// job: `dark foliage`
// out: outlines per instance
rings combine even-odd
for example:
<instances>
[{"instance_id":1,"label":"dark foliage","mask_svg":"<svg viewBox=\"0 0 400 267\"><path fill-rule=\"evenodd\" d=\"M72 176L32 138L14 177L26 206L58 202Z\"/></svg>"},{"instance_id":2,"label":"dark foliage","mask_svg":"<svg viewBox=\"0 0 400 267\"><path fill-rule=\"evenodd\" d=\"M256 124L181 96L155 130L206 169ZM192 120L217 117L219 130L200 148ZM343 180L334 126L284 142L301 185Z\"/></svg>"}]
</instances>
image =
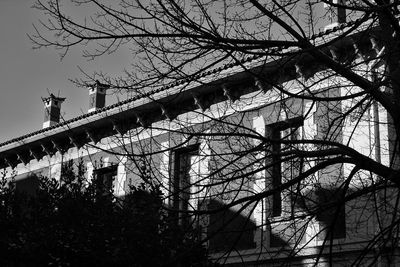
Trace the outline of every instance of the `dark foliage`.
<instances>
[{"instance_id":1,"label":"dark foliage","mask_svg":"<svg viewBox=\"0 0 400 267\"><path fill-rule=\"evenodd\" d=\"M195 232L182 231L178 225L174 225L163 207L160 190L155 187L148 189L143 186L133 187L130 193L123 198L117 198L110 194L106 194L99 196L96 192L95 183L88 183L83 177L80 169L77 174L70 170L64 170L61 184L53 179L34 176L30 178L37 181L38 188L33 194L24 190L18 190L18 183L3 180L0 189L0 248L2 256L0 260L0 266L187 266L205 266L210 265L207 258L205 249L197 242Z\"/></svg>"}]
</instances>

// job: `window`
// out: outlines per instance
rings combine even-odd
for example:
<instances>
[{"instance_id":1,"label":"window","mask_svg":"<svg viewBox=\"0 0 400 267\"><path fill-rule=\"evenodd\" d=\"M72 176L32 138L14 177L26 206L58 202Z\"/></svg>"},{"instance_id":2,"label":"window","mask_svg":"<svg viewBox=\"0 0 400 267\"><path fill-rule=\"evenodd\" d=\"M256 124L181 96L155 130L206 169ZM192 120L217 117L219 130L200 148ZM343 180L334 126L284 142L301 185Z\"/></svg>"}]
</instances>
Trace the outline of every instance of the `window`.
<instances>
[{"instance_id":1,"label":"window","mask_svg":"<svg viewBox=\"0 0 400 267\"><path fill-rule=\"evenodd\" d=\"M268 126L269 132L269 136L272 140L271 147L271 167L270 171L271 185L272 189L276 189L280 187L284 178L287 181L298 174L300 170L300 162L296 159L287 159L281 155L291 150L295 149L295 144L288 142L279 142L280 140L285 141L293 141L299 138L300 127L303 125L303 118L300 117L295 118L273 124ZM291 188L288 193L283 194L281 191L275 190L272 196L272 216L274 217L281 216L283 210L293 212L296 199L296 188ZM289 203L290 203L290 207L283 207Z\"/></svg>"},{"instance_id":2,"label":"window","mask_svg":"<svg viewBox=\"0 0 400 267\"><path fill-rule=\"evenodd\" d=\"M191 179L191 171L193 166L198 158L199 152L199 145L190 146L176 150L174 154L174 175L172 183L172 208L177 212L177 216L179 223L184 224L189 222L189 215L184 212L189 210L189 203L191 196L190 186L194 182L192 177Z\"/></svg>"},{"instance_id":3,"label":"window","mask_svg":"<svg viewBox=\"0 0 400 267\"><path fill-rule=\"evenodd\" d=\"M113 182L117 177L117 165L110 165L112 166L105 167L100 169L94 170L94 185L96 189L96 193L100 196L102 196L109 195L113 193Z\"/></svg>"}]
</instances>

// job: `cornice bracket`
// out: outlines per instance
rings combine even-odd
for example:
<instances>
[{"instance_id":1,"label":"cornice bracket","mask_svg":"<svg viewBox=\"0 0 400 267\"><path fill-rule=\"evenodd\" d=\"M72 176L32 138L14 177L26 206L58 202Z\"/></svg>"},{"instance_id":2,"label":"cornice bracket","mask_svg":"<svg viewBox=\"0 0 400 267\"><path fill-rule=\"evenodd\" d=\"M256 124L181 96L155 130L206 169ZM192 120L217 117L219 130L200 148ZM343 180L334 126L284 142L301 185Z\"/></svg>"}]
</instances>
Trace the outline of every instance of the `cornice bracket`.
<instances>
[{"instance_id":1,"label":"cornice bracket","mask_svg":"<svg viewBox=\"0 0 400 267\"><path fill-rule=\"evenodd\" d=\"M377 53L375 54L379 54L381 50L381 48L379 44L378 43L378 42L375 37L372 36L369 38L371 43L371 48Z\"/></svg>"},{"instance_id":2,"label":"cornice bracket","mask_svg":"<svg viewBox=\"0 0 400 267\"><path fill-rule=\"evenodd\" d=\"M333 60L338 61L339 58L337 48L333 46L329 46L329 51Z\"/></svg>"},{"instance_id":3,"label":"cornice bracket","mask_svg":"<svg viewBox=\"0 0 400 267\"><path fill-rule=\"evenodd\" d=\"M22 156L20 156L22 155L18 153L16 154L17 156L17 160L24 164L25 165L27 165L29 163L28 159L27 159Z\"/></svg>"},{"instance_id":4,"label":"cornice bracket","mask_svg":"<svg viewBox=\"0 0 400 267\"><path fill-rule=\"evenodd\" d=\"M121 135L122 136L124 136L128 131L128 127L124 126L124 125L113 120L112 119L113 131L114 131Z\"/></svg>"},{"instance_id":5,"label":"cornice bracket","mask_svg":"<svg viewBox=\"0 0 400 267\"><path fill-rule=\"evenodd\" d=\"M12 169L14 169L17 165L17 164L14 160L14 162L9 160L8 158L4 158L4 162Z\"/></svg>"},{"instance_id":6,"label":"cornice bracket","mask_svg":"<svg viewBox=\"0 0 400 267\"><path fill-rule=\"evenodd\" d=\"M313 77L316 72L316 67L314 66L308 66L303 65L304 63L297 62L295 65L296 73L298 76L299 77L303 78L306 81L312 77Z\"/></svg>"},{"instance_id":7,"label":"cornice bracket","mask_svg":"<svg viewBox=\"0 0 400 267\"><path fill-rule=\"evenodd\" d=\"M272 89L272 85L270 84L268 84L258 78L254 78L254 84L258 89L264 93L268 93L267 92Z\"/></svg>"},{"instance_id":8,"label":"cornice bracket","mask_svg":"<svg viewBox=\"0 0 400 267\"><path fill-rule=\"evenodd\" d=\"M144 128L148 128L148 123L144 118L144 117L139 114L136 114L136 123L138 123Z\"/></svg>"},{"instance_id":9,"label":"cornice bracket","mask_svg":"<svg viewBox=\"0 0 400 267\"><path fill-rule=\"evenodd\" d=\"M226 96L230 101L234 103L236 101L241 98L240 97L240 96L233 91L232 89L228 88L226 84L224 84L221 86L223 91L224 96Z\"/></svg>"},{"instance_id":10,"label":"cornice bracket","mask_svg":"<svg viewBox=\"0 0 400 267\"><path fill-rule=\"evenodd\" d=\"M164 105L160 104L159 106L160 106L162 116L163 116L170 120L170 121L174 120L177 116L177 113L167 109Z\"/></svg>"},{"instance_id":11,"label":"cornice bracket","mask_svg":"<svg viewBox=\"0 0 400 267\"><path fill-rule=\"evenodd\" d=\"M192 96L194 100L194 103L197 107L198 108L202 110L202 112L206 111L210 107L212 103L211 101L206 101L208 100L204 98L206 97L203 97L195 93L192 93Z\"/></svg>"},{"instance_id":12,"label":"cornice bracket","mask_svg":"<svg viewBox=\"0 0 400 267\"><path fill-rule=\"evenodd\" d=\"M88 130L85 130L87 136L90 140L91 141L96 145L99 141L99 138L96 138L94 134Z\"/></svg>"},{"instance_id":13,"label":"cornice bracket","mask_svg":"<svg viewBox=\"0 0 400 267\"><path fill-rule=\"evenodd\" d=\"M362 59L363 60L367 59L366 58L365 56L360 49L358 45L353 38L348 39L351 41L354 51L354 53L357 57L358 58Z\"/></svg>"},{"instance_id":14,"label":"cornice bracket","mask_svg":"<svg viewBox=\"0 0 400 267\"><path fill-rule=\"evenodd\" d=\"M50 142L53 144L53 148L57 150L60 154L63 154L67 151L64 149L58 144L53 140Z\"/></svg>"},{"instance_id":15,"label":"cornice bracket","mask_svg":"<svg viewBox=\"0 0 400 267\"><path fill-rule=\"evenodd\" d=\"M50 150L43 145L45 144L41 144L42 151L48 155L49 156L53 155L52 154Z\"/></svg>"},{"instance_id":16,"label":"cornice bracket","mask_svg":"<svg viewBox=\"0 0 400 267\"><path fill-rule=\"evenodd\" d=\"M70 141L70 145L71 144L79 150L79 149L83 146L79 144L76 139L75 140L72 136L68 136Z\"/></svg>"},{"instance_id":17,"label":"cornice bracket","mask_svg":"<svg viewBox=\"0 0 400 267\"><path fill-rule=\"evenodd\" d=\"M40 156L31 149L29 151L29 155L34 158L38 161L41 159Z\"/></svg>"}]
</instances>

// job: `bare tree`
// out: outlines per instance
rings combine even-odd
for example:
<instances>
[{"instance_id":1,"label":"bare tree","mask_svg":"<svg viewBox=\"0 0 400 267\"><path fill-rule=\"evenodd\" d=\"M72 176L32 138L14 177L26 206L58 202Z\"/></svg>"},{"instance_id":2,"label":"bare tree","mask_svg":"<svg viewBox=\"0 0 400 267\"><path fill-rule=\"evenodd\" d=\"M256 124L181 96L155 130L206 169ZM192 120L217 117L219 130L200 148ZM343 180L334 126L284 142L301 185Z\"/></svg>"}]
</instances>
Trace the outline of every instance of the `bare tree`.
<instances>
[{"instance_id":1,"label":"bare tree","mask_svg":"<svg viewBox=\"0 0 400 267\"><path fill-rule=\"evenodd\" d=\"M127 119L118 123L119 135L111 139L119 145L111 152L129 157L133 176L159 180L166 197L167 208L176 213L176 220L191 227L197 224L215 259L221 263L256 262L291 264L394 264L398 261L399 213L399 176L400 90L399 86L400 30L398 15L398 1L298 1L292 0L267 2L254 0L216 1L139 1L120 1L72 0L67 3L56 0L38 0L36 6L46 14L48 19L40 23L31 37L36 46L60 49L63 58L71 47L79 47L89 60L127 47L131 52L133 64L123 77L116 78L96 73L74 82L84 86L98 79L116 89L134 92L137 98L147 98L159 108L135 113L136 128ZM85 18L74 15L74 8L88 12ZM143 171L152 175L133 175ZM324 32L316 32L329 23Z\"/></svg>"}]
</instances>

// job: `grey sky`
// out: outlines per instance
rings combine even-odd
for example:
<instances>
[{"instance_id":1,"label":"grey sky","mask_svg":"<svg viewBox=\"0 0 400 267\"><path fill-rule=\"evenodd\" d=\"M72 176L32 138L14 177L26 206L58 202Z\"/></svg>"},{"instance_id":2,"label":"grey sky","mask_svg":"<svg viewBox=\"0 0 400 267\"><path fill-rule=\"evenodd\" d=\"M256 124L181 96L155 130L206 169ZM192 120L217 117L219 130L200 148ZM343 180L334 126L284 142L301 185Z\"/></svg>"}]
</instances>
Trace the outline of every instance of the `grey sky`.
<instances>
[{"instance_id":1,"label":"grey sky","mask_svg":"<svg viewBox=\"0 0 400 267\"><path fill-rule=\"evenodd\" d=\"M65 120L87 112L88 104L88 93L85 89L76 87L67 79L81 76L78 65L84 68L86 72L101 71L119 73L128 65L129 57L116 55L107 56L95 61L88 62L81 57L80 51L75 50L61 61L56 50L49 49L32 50L33 45L27 36L27 33L33 33L33 23L37 23L40 15L38 11L31 8L34 2L33 0L0 0L0 109L0 142L41 129L43 120L43 105L40 97L48 96L48 90L52 93L67 98L62 107ZM108 97L108 103L114 102L113 97Z\"/></svg>"}]
</instances>

